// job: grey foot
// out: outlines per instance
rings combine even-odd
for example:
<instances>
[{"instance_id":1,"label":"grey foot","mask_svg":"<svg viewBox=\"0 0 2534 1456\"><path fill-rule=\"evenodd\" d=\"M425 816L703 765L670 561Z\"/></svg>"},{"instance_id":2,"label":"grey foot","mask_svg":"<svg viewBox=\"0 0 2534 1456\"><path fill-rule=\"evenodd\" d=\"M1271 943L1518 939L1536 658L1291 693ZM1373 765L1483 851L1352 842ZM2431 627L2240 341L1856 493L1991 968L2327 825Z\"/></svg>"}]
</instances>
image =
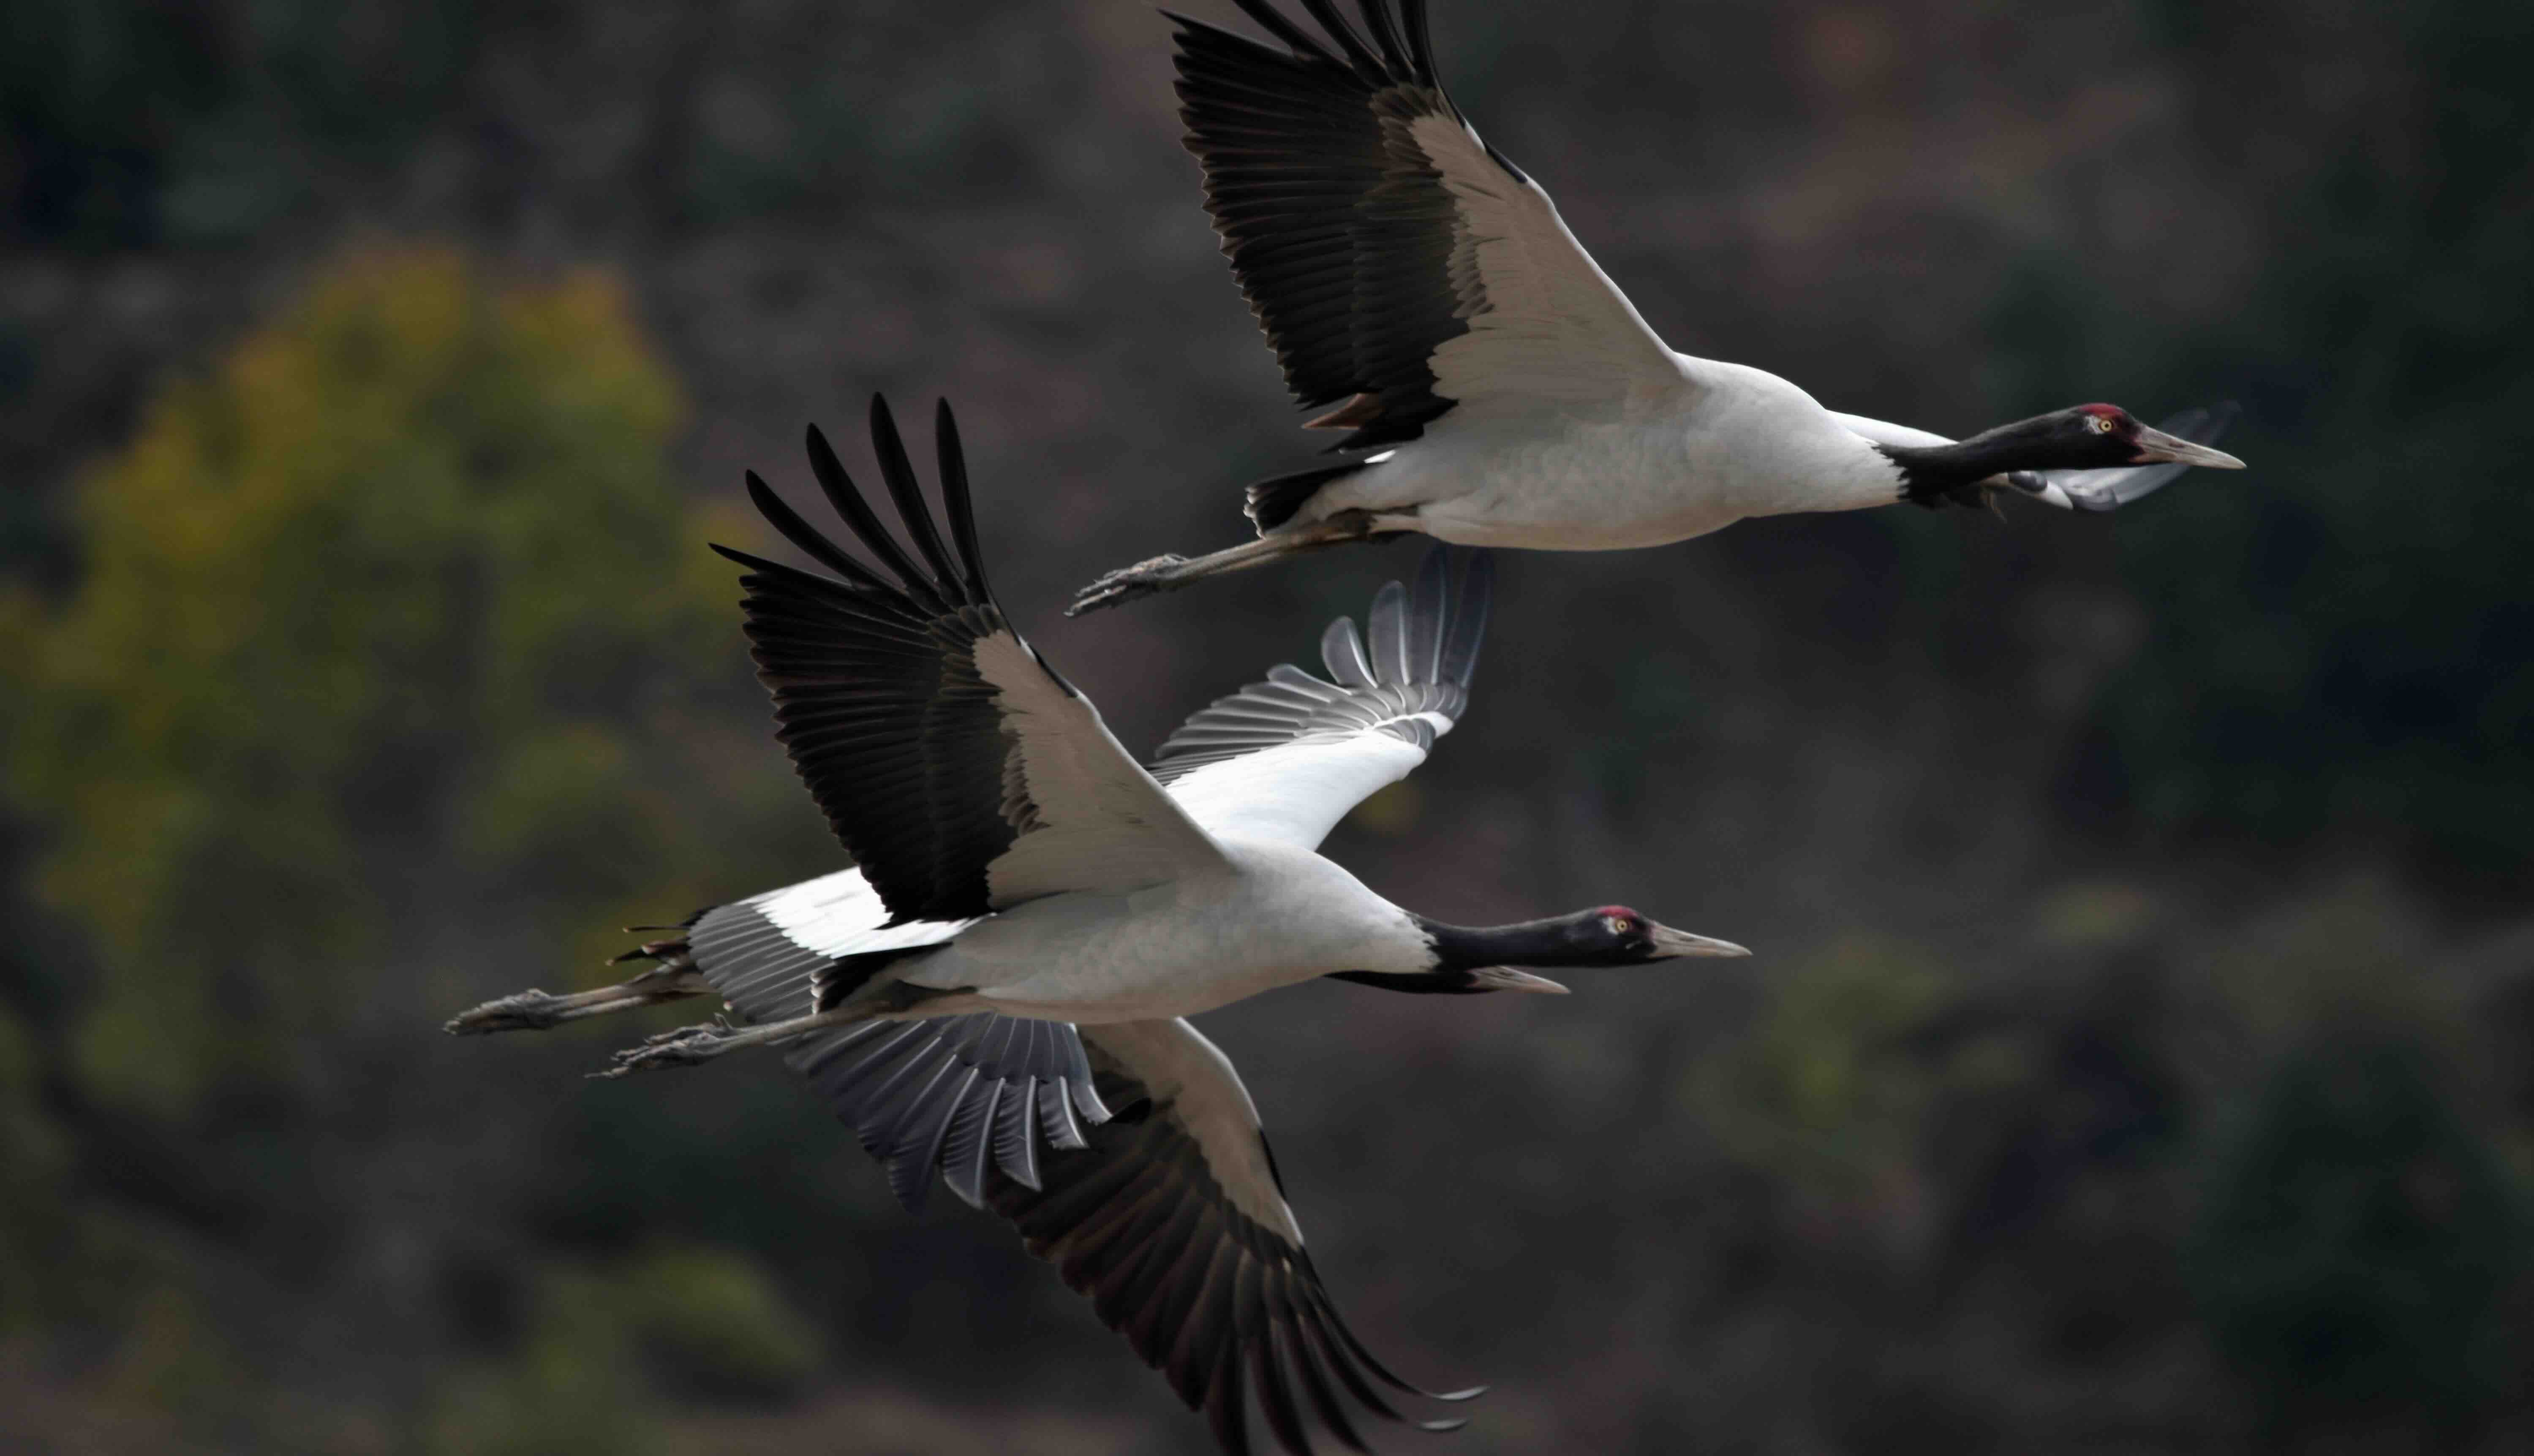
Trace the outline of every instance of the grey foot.
<instances>
[{"instance_id":1,"label":"grey foot","mask_svg":"<svg viewBox=\"0 0 2534 1456\"><path fill-rule=\"evenodd\" d=\"M675 1029L648 1037L642 1044L614 1053L611 1069L590 1075L599 1078L616 1078L634 1072L693 1066L714 1059L744 1043L729 1024L718 1021Z\"/></svg>"},{"instance_id":2,"label":"grey foot","mask_svg":"<svg viewBox=\"0 0 2534 1456\"><path fill-rule=\"evenodd\" d=\"M535 988L489 1001L449 1019L443 1028L451 1034L480 1034L515 1030L544 1030L573 1020L708 994L711 988L682 956L678 961L664 963L618 985L559 996Z\"/></svg>"},{"instance_id":3,"label":"grey foot","mask_svg":"<svg viewBox=\"0 0 2534 1456\"><path fill-rule=\"evenodd\" d=\"M483 1003L448 1020L443 1029L452 1034L483 1034L519 1029L544 1030L571 1019L578 1004L572 997L558 997L538 989L530 989Z\"/></svg>"},{"instance_id":4,"label":"grey foot","mask_svg":"<svg viewBox=\"0 0 2534 1456\"><path fill-rule=\"evenodd\" d=\"M1108 573L1080 591L1065 612L1066 616L1076 616L1088 612L1120 605L1158 594L1179 584L1178 568L1188 564L1188 558L1177 554L1164 554Z\"/></svg>"}]
</instances>

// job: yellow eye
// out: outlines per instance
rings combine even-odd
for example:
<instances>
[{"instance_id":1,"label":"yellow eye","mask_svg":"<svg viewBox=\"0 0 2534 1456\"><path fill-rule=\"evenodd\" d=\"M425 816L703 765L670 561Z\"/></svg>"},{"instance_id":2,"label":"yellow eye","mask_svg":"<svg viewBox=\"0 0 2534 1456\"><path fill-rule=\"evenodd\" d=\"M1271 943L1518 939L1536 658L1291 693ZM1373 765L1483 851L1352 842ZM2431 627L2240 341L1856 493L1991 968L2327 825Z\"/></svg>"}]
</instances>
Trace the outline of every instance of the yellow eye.
<instances>
[{"instance_id":1,"label":"yellow eye","mask_svg":"<svg viewBox=\"0 0 2534 1456\"><path fill-rule=\"evenodd\" d=\"M2089 427L2094 433L2103 434L2111 433L2113 429L2113 423L2110 417L2101 415L2089 416Z\"/></svg>"},{"instance_id":2,"label":"yellow eye","mask_svg":"<svg viewBox=\"0 0 2534 1456\"><path fill-rule=\"evenodd\" d=\"M1632 922L1624 917L1614 916L1606 916L1602 918L1606 929L1614 935L1625 935L1633 929Z\"/></svg>"}]
</instances>

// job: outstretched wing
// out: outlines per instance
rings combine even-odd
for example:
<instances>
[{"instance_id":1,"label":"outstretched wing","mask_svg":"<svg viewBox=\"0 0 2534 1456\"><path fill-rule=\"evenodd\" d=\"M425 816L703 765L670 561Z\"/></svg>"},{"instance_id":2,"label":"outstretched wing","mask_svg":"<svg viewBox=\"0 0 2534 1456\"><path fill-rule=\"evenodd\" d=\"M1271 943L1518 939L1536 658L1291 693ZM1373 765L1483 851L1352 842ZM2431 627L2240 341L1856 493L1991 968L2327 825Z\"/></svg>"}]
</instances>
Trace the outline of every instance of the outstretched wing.
<instances>
[{"instance_id":1,"label":"outstretched wing","mask_svg":"<svg viewBox=\"0 0 2534 1456\"><path fill-rule=\"evenodd\" d=\"M746 480L753 503L796 547L837 574L828 578L717 546L713 549L749 568L744 606L758 675L774 696L780 737L813 796L897 922L966 919L1060 890L1119 892L1165 882L1194 867L1224 863L1220 850L1111 736L1093 706L1044 663L1001 613L983 575L959 441L946 401L936 411L936 443L948 545L935 523L884 401L874 397L870 424L880 472L914 553L889 534L814 426L807 437L813 468L828 501L881 569L858 562L793 511L753 471Z\"/></svg>"},{"instance_id":2,"label":"outstretched wing","mask_svg":"<svg viewBox=\"0 0 2534 1456\"><path fill-rule=\"evenodd\" d=\"M1203 166L1207 205L1237 279L1302 407L1348 402L1313 425L1352 429L1340 449L1408 440L1455 406L1554 404L1615 409L1638 392L1685 387L1680 365L1567 230L1546 194L1470 128L1437 78L1421 0L1358 0L1362 34L1327 0L1303 0L1318 33L1282 14L1273 0L1235 0L1283 49L1174 14L1185 143Z\"/></svg>"},{"instance_id":3,"label":"outstretched wing","mask_svg":"<svg viewBox=\"0 0 2534 1456\"><path fill-rule=\"evenodd\" d=\"M2108 512L2159 491L2192 467L2184 463L2162 463L2090 471L2064 470L2040 473L2039 498L2064 508L2091 512ZM2234 402L2223 402L2212 407L2189 409L2160 423L2158 430L2197 444L2214 444L2240 413Z\"/></svg>"},{"instance_id":4,"label":"outstretched wing","mask_svg":"<svg viewBox=\"0 0 2534 1456\"><path fill-rule=\"evenodd\" d=\"M1366 1351L1338 1314L1306 1253L1248 1095L1225 1056L1183 1019L1102 1024L1083 1031L1102 1098L1116 1111L1109 1122L1087 1132L1088 1151L1051 1154L1040 1169L1040 1187L990 1174L986 1201L1018 1227L1031 1252L1055 1263L1069 1286L1092 1299L1100 1319L1124 1337L1192 1409L1203 1409L1226 1452L1248 1451L1246 1405L1253 1391L1267 1427L1289 1451L1308 1456L1305 1410L1344 1444L1361 1451L1348 1401L1386 1420L1406 1420L1379 1389L1445 1401L1475 1397L1477 1389L1436 1396L1402 1381ZM1445 1430L1461 1422L1414 1423Z\"/></svg>"},{"instance_id":5,"label":"outstretched wing","mask_svg":"<svg viewBox=\"0 0 2534 1456\"><path fill-rule=\"evenodd\" d=\"M1434 739L1451 728L1466 707L1491 596L1492 561L1484 553L1470 553L1453 600L1449 548L1437 547L1423 560L1413 597L1396 582L1384 586L1372 605L1368 645L1348 617L1332 622L1321 639L1328 682L1289 665L1194 715L1163 743L1152 766L1154 774L1194 820L1213 834L1315 847L1344 815L1378 788L1401 779L1423 761Z\"/></svg>"},{"instance_id":6,"label":"outstretched wing","mask_svg":"<svg viewBox=\"0 0 2534 1456\"><path fill-rule=\"evenodd\" d=\"M802 1073L887 1170L892 1191L910 1210L922 1207L935 1170L962 1200L981 1206L989 1165L1025 1186L1037 1186L1048 1153L1086 1146L1083 1130L1108 1118L1073 1025L979 1013L911 1022L872 1021L804 1038L786 1047L785 1062ZM971 921L888 923L888 912L860 871L850 869L706 910L687 929L685 946L694 965L741 1019L759 1025L807 1016L827 999L825 988L839 975L867 975L891 959L952 938Z\"/></svg>"},{"instance_id":7,"label":"outstretched wing","mask_svg":"<svg viewBox=\"0 0 2534 1456\"><path fill-rule=\"evenodd\" d=\"M1341 1318L1310 1262L1248 1095L1226 1058L1184 1020L1127 1022L1078 1030L1073 1024L977 1013L910 1021L872 1021L801 1038L784 1054L887 1168L891 1189L910 1211L922 1208L935 1173L963 1200L1012 1220L1034 1253L1049 1260L1193 1408L1205 1410L1227 1451L1246 1452L1246 1401L1252 1390L1269 1427L1291 1450L1307 1453L1303 1407L1344 1443L1360 1450L1347 1399L1387 1420L1405 1420L1379 1388L1424 1397L1368 1353ZM955 935L962 923L882 924L886 911L858 871L847 870L705 911L688 931L685 948L697 969L749 1022L773 1022L809 1014L821 978L855 958L915 950Z\"/></svg>"}]
</instances>

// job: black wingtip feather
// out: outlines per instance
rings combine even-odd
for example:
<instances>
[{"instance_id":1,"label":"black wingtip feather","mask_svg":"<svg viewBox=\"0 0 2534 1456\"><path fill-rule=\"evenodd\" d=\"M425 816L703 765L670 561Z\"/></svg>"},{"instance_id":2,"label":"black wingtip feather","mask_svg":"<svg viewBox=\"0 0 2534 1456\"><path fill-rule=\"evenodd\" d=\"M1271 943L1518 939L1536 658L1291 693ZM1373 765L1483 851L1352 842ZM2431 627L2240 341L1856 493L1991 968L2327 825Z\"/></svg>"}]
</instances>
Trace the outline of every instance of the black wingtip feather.
<instances>
[{"instance_id":1,"label":"black wingtip feather","mask_svg":"<svg viewBox=\"0 0 2534 1456\"><path fill-rule=\"evenodd\" d=\"M1291 1383L1286 1378L1272 1331L1263 1326L1249 1339L1253 1379L1256 1386L1257 1404L1278 1443L1292 1456L1317 1456L1303 1430L1299 1409Z\"/></svg>"},{"instance_id":2,"label":"black wingtip feather","mask_svg":"<svg viewBox=\"0 0 2534 1456\"><path fill-rule=\"evenodd\" d=\"M962 444L951 406L945 397L936 399L935 418L937 471L942 501L954 548L959 553L965 592L972 603L992 606L994 600L984 572Z\"/></svg>"},{"instance_id":3,"label":"black wingtip feather","mask_svg":"<svg viewBox=\"0 0 2534 1456\"><path fill-rule=\"evenodd\" d=\"M1358 0L1358 10L1369 32L1382 53L1385 73L1392 78L1408 78L1414 75L1413 62L1404 45L1400 29L1390 12L1388 0Z\"/></svg>"},{"instance_id":4,"label":"black wingtip feather","mask_svg":"<svg viewBox=\"0 0 2534 1456\"><path fill-rule=\"evenodd\" d=\"M1321 1425L1345 1447L1369 1456L1368 1448L1349 1418L1343 1403L1338 1399L1309 1338L1297 1323L1294 1304L1286 1281L1280 1279L1272 1288L1278 1316L1277 1322L1290 1346L1288 1352L1302 1377L1302 1383Z\"/></svg>"},{"instance_id":5,"label":"black wingtip feather","mask_svg":"<svg viewBox=\"0 0 2534 1456\"><path fill-rule=\"evenodd\" d=\"M1091 1298L1095 1312L1205 1419L1221 1451L1238 1454L1268 1447L1251 1430L1251 1398L1276 1449L1303 1456L1313 1450L1315 1425L1349 1450L1366 1449L1352 1414L1356 1408L1392 1422L1437 1429L1461 1423L1411 1420L1383 1396L1382 1383L1420 1394L1381 1369L1340 1320L1298 1246L1245 1216L1227 1198L1187 1127L1132 1080L1120 1080L1093 1046L1104 1098L1120 1109L1114 1122L1096 1131L1089 1153L1051 1157L1045 1193L1026 1193L1004 1176L988 1175L987 1203L1017 1225L1032 1253L1054 1260L1068 1287Z\"/></svg>"},{"instance_id":6,"label":"black wingtip feather","mask_svg":"<svg viewBox=\"0 0 2534 1456\"><path fill-rule=\"evenodd\" d=\"M872 407L873 451L912 552L846 472L824 433L812 425L803 434L813 472L844 531L818 532L751 473L748 492L762 515L824 571L743 560L760 579L750 583L745 606L759 677L774 697L782 740L810 792L898 923L969 918L994 907L985 868L1018 837L1022 821L1006 798L1011 740L995 698L961 688L974 677L977 643L999 632L1021 641L991 603L958 441L945 407L936 410L942 516L935 516L884 399ZM1052 669L1047 676L1064 692L1075 693Z\"/></svg>"},{"instance_id":7,"label":"black wingtip feather","mask_svg":"<svg viewBox=\"0 0 2534 1456\"><path fill-rule=\"evenodd\" d=\"M1234 0L1235 4L1246 15L1286 44L1295 55L1335 65L1344 64L1305 31L1287 18L1268 0ZM1182 22L1191 25L1204 25L1196 22ZM1208 29L1220 29L1207 25Z\"/></svg>"},{"instance_id":8,"label":"black wingtip feather","mask_svg":"<svg viewBox=\"0 0 2534 1456\"><path fill-rule=\"evenodd\" d=\"M1415 79L1420 85L1441 89L1434 61L1425 0L1403 0L1402 17L1412 60Z\"/></svg>"},{"instance_id":9,"label":"black wingtip feather","mask_svg":"<svg viewBox=\"0 0 2534 1456\"><path fill-rule=\"evenodd\" d=\"M885 589L884 585L799 515L754 471L747 471L744 480L752 503L765 520L798 549L856 584Z\"/></svg>"},{"instance_id":10,"label":"black wingtip feather","mask_svg":"<svg viewBox=\"0 0 2534 1456\"><path fill-rule=\"evenodd\" d=\"M951 566L923 495L920 483L884 397L875 392L870 409L870 429L882 477L905 531L930 568L930 582L956 605L966 605L959 573Z\"/></svg>"},{"instance_id":11,"label":"black wingtip feather","mask_svg":"<svg viewBox=\"0 0 2534 1456\"><path fill-rule=\"evenodd\" d=\"M1330 1368L1357 1401L1374 1414L1397 1424L1408 1420L1371 1385L1348 1350L1351 1338L1343 1342L1331 1326L1336 1322L1334 1312L1306 1287L1299 1303L1297 1324L1308 1332Z\"/></svg>"},{"instance_id":12,"label":"black wingtip feather","mask_svg":"<svg viewBox=\"0 0 2534 1456\"><path fill-rule=\"evenodd\" d=\"M1249 1456L1251 1449L1248 1434L1239 1348L1236 1345L1228 1345L1218 1365L1205 1401L1205 1409L1213 1434L1226 1456Z\"/></svg>"},{"instance_id":13,"label":"black wingtip feather","mask_svg":"<svg viewBox=\"0 0 2534 1456\"><path fill-rule=\"evenodd\" d=\"M1338 1312L1323 1291L1319 1296L1325 1315L1353 1356L1376 1378L1401 1393L1445 1403L1459 1403L1475 1399L1483 1394L1488 1387L1479 1385L1453 1392L1435 1392L1407 1381L1392 1371L1365 1347Z\"/></svg>"},{"instance_id":14,"label":"black wingtip feather","mask_svg":"<svg viewBox=\"0 0 2534 1456\"><path fill-rule=\"evenodd\" d=\"M831 504L867 549L897 577L905 594L936 612L948 608L931 582L897 543L851 479L821 431L814 424L807 427L805 441L814 475Z\"/></svg>"},{"instance_id":15,"label":"black wingtip feather","mask_svg":"<svg viewBox=\"0 0 2534 1456\"><path fill-rule=\"evenodd\" d=\"M1345 52L1350 64L1366 82L1379 85L1388 79L1380 59L1373 54L1331 0L1301 0L1303 7Z\"/></svg>"}]
</instances>

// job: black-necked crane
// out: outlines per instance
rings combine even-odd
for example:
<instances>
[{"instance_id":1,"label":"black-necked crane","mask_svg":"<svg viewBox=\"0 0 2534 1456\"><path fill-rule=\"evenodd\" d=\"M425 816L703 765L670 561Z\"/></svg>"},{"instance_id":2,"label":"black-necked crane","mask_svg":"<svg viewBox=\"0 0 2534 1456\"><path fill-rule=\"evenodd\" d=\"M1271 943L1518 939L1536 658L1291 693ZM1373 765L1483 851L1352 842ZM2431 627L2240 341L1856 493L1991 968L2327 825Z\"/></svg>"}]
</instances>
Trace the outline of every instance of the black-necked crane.
<instances>
[{"instance_id":1,"label":"black-necked crane","mask_svg":"<svg viewBox=\"0 0 2534 1456\"><path fill-rule=\"evenodd\" d=\"M1251 485L1245 505L1258 539L1198 557L1161 556L1111 573L1078 594L1073 612L1105 607L1313 548L1411 532L1464 545L1584 552L1659 546L1707 534L1748 517L1884 505L1976 503L2006 490L2071 508L2111 509L2172 477L2059 482L2053 473L2243 464L2203 442L2222 422L2202 412L2181 430L2151 430L2115 405L2087 404L2010 424L1958 442L1923 431L1827 410L1796 384L1755 368L1682 355L1666 347L1568 231L1544 191L1472 129L1436 74L1422 0L1358 0L1360 30L1329 0L1302 0L1316 29L1283 14L1273 0L1235 0L1279 45L1176 15L1178 96L1221 245L1300 407L1327 410L1308 426L1349 431L1332 450L1347 459Z\"/></svg>"},{"instance_id":2,"label":"black-necked crane","mask_svg":"<svg viewBox=\"0 0 2534 1456\"><path fill-rule=\"evenodd\" d=\"M1307 1453L1304 1413L1354 1446L1349 1406L1403 1420L1378 1387L1423 1397L1369 1355L1337 1314L1304 1249L1248 1095L1225 1057L1182 1019L1267 990L1325 976L1405 992L1563 991L1526 968L1614 966L1745 952L1612 904L1516 925L1447 926L1388 903L1316 849L1360 799L1411 772L1463 713L1486 616L1491 573L1482 554L1454 575L1438 547L1409 592L1394 582L1375 597L1365 634L1342 617L1322 635L1327 680L1288 666L1188 719L1145 769L1116 744L1094 708L1010 626L984 577L962 455L946 403L935 414L942 532L883 403L874 400L874 452L906 540L894 538L814 429L808 441L816 482L875 566L846 553L751 474L754 505L829 577L716 547L745 567L747 630L790 757L856 867L712 908L633 954L656 963L623 985L564 997L523 991L455 1018L452 1032L532 1028L686 996L718 993L732 1016L620 1052L613 1073L693 1064L753 1044L777 1044L887 1168L894 1192L916 1206L937 1173L962 1199L999 1212L1211 1423L1226 1450L1245 1450L1248 1396L1285 1446Z\"/></svg>"}]
</instances>

